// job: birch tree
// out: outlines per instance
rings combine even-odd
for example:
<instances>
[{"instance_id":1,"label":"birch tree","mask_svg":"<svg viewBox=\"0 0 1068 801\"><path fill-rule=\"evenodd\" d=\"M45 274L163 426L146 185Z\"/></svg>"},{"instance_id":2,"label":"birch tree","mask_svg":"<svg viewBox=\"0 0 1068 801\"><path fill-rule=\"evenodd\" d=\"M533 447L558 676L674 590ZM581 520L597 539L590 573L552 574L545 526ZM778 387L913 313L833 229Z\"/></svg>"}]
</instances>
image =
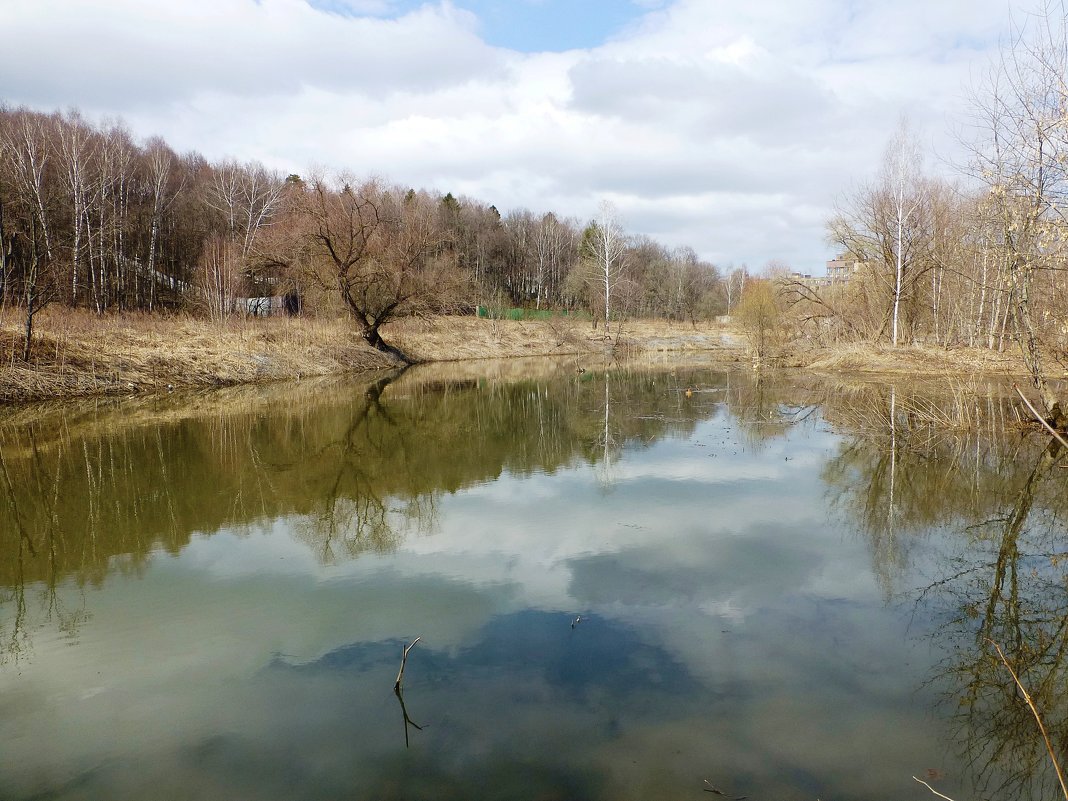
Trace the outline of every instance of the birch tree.
<instances>
[{"instance_id":1,"label":"birch tree","mask_svg":"<svg viewBox=\"0 0 1068 801\"><path fill-rule=\"evenodd\" d=\"M895 347L903 340L906 328L914 335L917 309L924 290L921 280L931 266L930 184L921 174L922 155L903 121L886 149L878 181L862 187L849 196L829 223L829 238L843 253L865 265L865 270L852 276L850 292L855 295L862 316L872 318L855 329L868 331L875 340L886 336Z\"/></svg>"},{"instance_id":2,"label":"birch tree","mask_svg":"<svg viewBox=\"0 0 1068 801\"><path fill-rule=\"evenodd\" d=\"M285 182L281 175L269 171L257 163L239 164L233 160L213 165L211 182L206 193L207 204L223 215L229 235L238 243L242 257L248 257L253 250L258 233L270 224L279 211L284 196Z\"/></svg>"},{"instance_id":3,"label":"birch tree","mask_svg":"<svg viewBox=\"0 0 1068 801\"><path fill-rule=\"evenodd\" d=\"M882 171L882 181L888 196L891 214L893 263L892 306L892 325L891 342L896 348L900 339L900 323L902 296L905 291L906 272L914 272L922 245L919 237L912 234L926 199L927 193L922 174L922 154L906 120L902 119L886 150Z\"/></svg>"},{"instance_id":4,"label":"birch tree","mask_svg":"<svg viewBox=\"0 0 1068 801\"><path fill-rule=\"evenodd\" d=\"M162 139L155 138L150 140L146 149L146 183L151 204L150 231L147 260L147 276L149 283L148 309L153 309L156 302L156 290L159 283L157 264L157 253L162 222L164 214L174 201L182 189L181 183L175 184L173 180L174 154Z\"/></svg>"},{"instance_id":5,"label":"birch tree","mask_svg":"<svg viewBox=\"0 0 1068 801\"><path fill-rule=\"evenodd\" d=\"M1039 324L1034 310L1037 275L1063 263L1067 233L1065 220L1068 174L1068 22L1060 5L1048 1L1013 37L974 96L975 119L972 164L974 175L986 185L991 210L990 218L997 246L1001 249L1007 274L1012 319L1023 360L1046 413L1062 427L1067 421L1048 378L1048 367L1041 347Z\"/></svg>"},{"instance_id":6,"label":"birch tree","mask_svg":"<svg viewBox=\"0 0 1068 801\"><path fill-rule=\"evenodd\" d=\"M55 201L49 135L45 118L25 110L12 114L0 128L0 154L11 177L13 201L12 210L22 218L15 226L21 235L13 242L11 255L4 258L11 261L11 269L5 278L10 280L11 272L16 272L18 280L18 294L23 310L24 329L23 360L28 361L31 355L34 321L37 314L55 298L56 292L53 230Z\"/></svg>"},{"instance_id":7,"label":"birch tree","mask_svg":"<svg viewBox=\"0 0 1068 801\"><path fill-rule=\"evenodd\" d=\"M72 112L58 121L57 130L58 157L66 189L69 196L71 216L70 247L70 302L76 305L80 294L81 264L85 248L84 234L87 230L90 186L90 172L97 145L95 133L78 112Z\"/></svg>"},{"instance_id":8,"label":"birch tree","mask_svg":"<svg viewBox=\"0 0 1068 801\"><path fill-rule=\"evenodd\" d=\"M583 243L585 259L592 271L591 283L596 283L600 290L599 296L602 303L603 320L605 335L609 334L614 294L626 275L628 238L619 220L614 206L607 201L602 201L598 218L587 227Z\"/></svg>"},{"instance_id":9,"label":"birch tree","mask_svg":"<svg viewBox=\"0 0 1068 801\"><path fill-rule=\"evenodd\" d=\"M126 238L133 180L136 149L127 128L116 123L107 128L102 134L93 183L94 229L88 232L88 274L93 307L101 314L130 288L126 262ZM134 294L140 299L139 287L142 271L134 271Z\"/></svg>"}]
</instances>

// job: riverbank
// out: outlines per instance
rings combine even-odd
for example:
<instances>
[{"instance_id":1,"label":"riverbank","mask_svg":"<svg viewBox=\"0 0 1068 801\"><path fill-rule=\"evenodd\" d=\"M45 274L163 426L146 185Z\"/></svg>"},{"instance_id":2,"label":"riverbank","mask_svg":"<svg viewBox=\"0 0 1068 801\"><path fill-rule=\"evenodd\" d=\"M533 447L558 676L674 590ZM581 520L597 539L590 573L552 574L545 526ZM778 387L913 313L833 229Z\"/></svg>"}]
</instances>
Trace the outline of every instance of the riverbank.
<instances>
[{"instance_id":1,"label":"riverbank","mask_svg":"<svg viewBox=\"0 0 1068 801\"><path fill-rule=\"evenodd\" d=\"M0 401L9 402L98 395L128 394L181 388L226 386L384 368L393 364L387 357L356 341L340 321L284 318L232 320L216 324L190 317L136 314L97 316L78 311L48 309L39 316L30 365L21 361L21 332L6 324L0 330Z\"/></svg>"},{"instance_id":2,"label":"riverbank","mask_svg":"<svg viewBox=\"0 0 1068 801\"><path fill-rule=\"evenodd\" d=\"M304 318L248 318L214 323L190 317L135 314L100 316L53 307L39 315L31 365L21 361L21 334L14 319L0 320L0 402L7 402L165 391L178 388L227 386L390 368L397 363L362 343L347 320ZM628 321L620 336L606 339L602 330L577 320L520 321L488 320L468 316L399 321L383 329L384 337L416 361L428 362L570 355L598 364L606 357L651 362L702 361L716 363L751 363L744 336L730 327L715 323L681 324L664 321ZM1020 372L1017 354L978 350L880 346L851 344L819 349L796 344L780 352L769 364L823 372L930 375L1012 375Z\"/></svg>"}]
</instances>

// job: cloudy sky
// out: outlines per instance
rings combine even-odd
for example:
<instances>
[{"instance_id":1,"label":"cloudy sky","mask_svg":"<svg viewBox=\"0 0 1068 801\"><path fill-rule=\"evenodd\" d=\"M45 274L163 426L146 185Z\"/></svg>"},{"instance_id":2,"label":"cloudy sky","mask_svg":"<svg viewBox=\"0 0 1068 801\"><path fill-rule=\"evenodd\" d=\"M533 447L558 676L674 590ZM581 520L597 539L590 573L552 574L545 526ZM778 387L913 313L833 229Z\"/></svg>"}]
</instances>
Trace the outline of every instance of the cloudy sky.
<instances>
[{"instance_id":1,"label":"cloudy sky","mask_svg":"<svg viewBox=\"0 0 1068 801\"><path fill-rule=\"evenodd\" d=\"M120 115L138 136L161 135L180 151L196 150L211 158L255 159L284 172L306 173L312 167L341 168L403 184L473 197L506 210L522 207L588 219L602 199L613 201L629 231L652 236L669 245L690 245L713 262L755 267L777 258L804 272L820 271L830 253L823 231L836 199L874 174L886 142L903 113L921 133L931 171L948 171L947 161L959 160L958 134L967 117L968 97L1013 21L1021 21L1032 4L1021 0L334 0L0 0L0 100L44 110L77 107L92 119Z\"/></svg>"}]
</instances>

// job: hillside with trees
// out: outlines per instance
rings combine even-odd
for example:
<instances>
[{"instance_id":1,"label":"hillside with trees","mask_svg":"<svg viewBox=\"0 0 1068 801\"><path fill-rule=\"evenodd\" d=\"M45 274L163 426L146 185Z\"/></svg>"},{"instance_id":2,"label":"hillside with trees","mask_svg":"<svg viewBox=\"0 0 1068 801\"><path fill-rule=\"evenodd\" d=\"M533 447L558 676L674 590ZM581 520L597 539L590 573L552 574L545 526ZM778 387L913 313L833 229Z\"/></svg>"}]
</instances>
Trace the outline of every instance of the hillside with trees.
<instances>
[{"instance_id":1,"label":"hillside with trees","mask_svg":"<svg viewBox=\"0 0 1068 801\"><path fill-rule=\"evenodd\" d=\"M669 249L650 239L627 235L610 205L587 225L554 212L513 211L503 215L484 201L387 184L347 174L283 175L254 162L210 162L198 153L178 154L159 137L138 142L121 122L93 123L75 111L46 114L24 108L0 108L0 301L2 313L21 320L21 360L31 361L34 321L52 303L95 313L189 311L215 321L238 315L285 312L348 317L355 333L375 349L391 351L380 330L392 320L437 314L512 309L581 312L603 325L633 315L695 322L723 311L723 293L716 269L687 248Z\"/></svg>"}]
</instances>

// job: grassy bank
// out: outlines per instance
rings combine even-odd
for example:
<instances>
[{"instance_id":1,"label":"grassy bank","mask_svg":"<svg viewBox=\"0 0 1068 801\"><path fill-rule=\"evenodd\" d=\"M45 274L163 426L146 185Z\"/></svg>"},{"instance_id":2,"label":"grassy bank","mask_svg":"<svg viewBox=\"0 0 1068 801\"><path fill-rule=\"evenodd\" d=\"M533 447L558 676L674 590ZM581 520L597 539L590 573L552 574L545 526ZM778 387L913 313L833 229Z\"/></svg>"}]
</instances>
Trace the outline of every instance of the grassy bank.
<instances>
[{"instance_id":1,"label":"grassy bank","mask_svg":"<svg viewBox=\"0 0 1068 801\"><path fill-rule=\"evenodd\" d=\"M39 315L30 364L21 361L22 333L9 324L0 329L0 402L107 394L126 394L183 387L223 386L388 367L390 360L353 338L350 328L337 321L278 319L238 319L216 324L188 317L133 314L100 317L79 311L50 309Z\"/></svg>"},{"instance_id":2,"label":"grassy bank","mask_svg":"<svg viewBox=\"0 0 1068 801\"><path fill-rule=\"evenodd\" d=\"M0 401L8 402L109 394L129 394L192 387L226 386L394 367L389 358L363 344L348 321L307 318L237 318L217 324L187 316L111 315L103 317L56 307L39 315L31 364L21 362L21 333L15 320L0 321ZM383 329L384 337L415 360L424 362L574 355L580 364L599 362L606 357L675 364L681 362L750 363L743 335L711 323L694 326L663 321L631 321L607 340L602 330L577 320L488 320L472 316L400 321ZM837 373L960 375L964 374L1009 375L1020 372L1016 353L852 344L819 349L794 345L778 352L771 365Z\"/></svg>"}]
</instances>

